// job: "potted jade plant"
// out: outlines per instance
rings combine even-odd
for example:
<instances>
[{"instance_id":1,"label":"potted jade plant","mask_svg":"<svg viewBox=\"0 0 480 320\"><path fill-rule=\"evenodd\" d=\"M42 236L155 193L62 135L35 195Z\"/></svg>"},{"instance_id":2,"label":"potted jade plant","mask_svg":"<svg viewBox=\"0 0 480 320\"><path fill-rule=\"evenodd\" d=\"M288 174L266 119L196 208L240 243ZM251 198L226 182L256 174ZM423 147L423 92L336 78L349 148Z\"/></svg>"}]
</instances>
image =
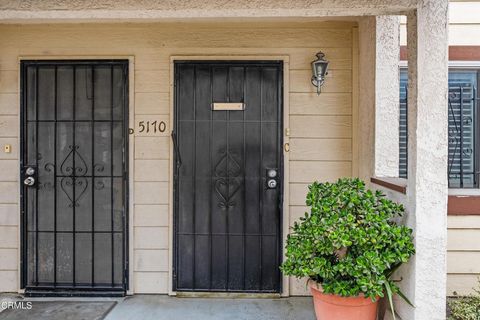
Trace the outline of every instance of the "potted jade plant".
<instances>
[{"instance_id":1,"label":"potted jade plant","mask_svg":"<svg viewBox=\"0 0 480 320\"><path fill-rule=\"evenodd\" d=\"M286 249L286 259L280 268L284 274L301 278L307 278L313 295L315 311L318 320L375 320L377 316L377 306L380 298L386 297L395 318L395 312L393 308L392 295L397 294L411 304L401 292L391 276L402 263L406 263L415 252L411 229L397 224L393 219L404 214L404 207L386 198L383 193L366 189L364 181L354 178L343 178L334 183L314 183L309 186L306 202L311 211L295 223L287 240Z\"/></svg>"}]
</instances>

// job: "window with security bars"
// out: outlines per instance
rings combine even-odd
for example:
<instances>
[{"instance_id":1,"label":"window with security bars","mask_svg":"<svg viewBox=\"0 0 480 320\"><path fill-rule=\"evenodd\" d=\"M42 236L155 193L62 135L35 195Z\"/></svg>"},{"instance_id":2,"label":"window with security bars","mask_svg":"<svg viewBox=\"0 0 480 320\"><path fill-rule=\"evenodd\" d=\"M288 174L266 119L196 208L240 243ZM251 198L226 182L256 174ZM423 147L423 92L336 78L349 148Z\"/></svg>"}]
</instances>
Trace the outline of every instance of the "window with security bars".
<instances>
[{"instance_id":1,"label":"window with security bars","mask_svg":"<svg viewBox=\"0 0 480 320\"><path fill-rule=\"evenodd\" d=\"M401 69L400 72L400 120L399 128L400 132L399 137L399 176L403 178L407 177L408 158L407 153L407 96L407 89L408 75L406 69Z\"/></svg>"},{"instance_id":2,"label":"window with security bars","mask_svg":"<svg viewBox=\"0 0 480 320\"><path fill-rule=\"evenodd\" d=\"M449 76L448 117L448 176L450 188L478 188L479 147L477 145L479 141L478 137L478 117L477 106L478 102L476 89L480 73L480 69L450 69ZM405 178L407 177L407 88L407 70L403 68L400 72L400 121L399 128L400 132L399 151L400 160L399 167L399 176Z\"/></svg>"}]
</instances>

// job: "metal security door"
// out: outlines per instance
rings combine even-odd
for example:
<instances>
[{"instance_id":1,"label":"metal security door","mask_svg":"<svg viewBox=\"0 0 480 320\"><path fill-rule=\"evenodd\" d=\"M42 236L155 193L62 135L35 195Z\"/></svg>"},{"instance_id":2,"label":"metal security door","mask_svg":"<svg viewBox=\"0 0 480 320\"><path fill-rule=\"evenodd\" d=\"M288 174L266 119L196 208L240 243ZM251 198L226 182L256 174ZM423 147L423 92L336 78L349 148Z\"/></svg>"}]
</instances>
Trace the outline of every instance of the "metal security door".
<instances>
[{"instance_id":1,"label":"metal security door","mask_svg":"<svg viewBox=\"0 0 480 320\"><path fill-rule=\"evenodd\" d=\"M109 61L23 61L21 65L22 107L22 153L21 157L22 201L22 283L28 295L71 294L123 295L126 289L127 263L127 159L128 61Z\"/></svg>"},{"instance_id":2,"label":"metal security door","mask_svg":"<svg viewBox=\"0 0 480 320\"><path fill-rule=\"evenodd\" d=\"M172 136L175 148L174 189L175 202L174 255L174 270L173 289L179 291L262 292L278 293L281 289L279 265L281 260L282 153L282 62L175 62L175 127Z\"/></svg>"}]
</instances>

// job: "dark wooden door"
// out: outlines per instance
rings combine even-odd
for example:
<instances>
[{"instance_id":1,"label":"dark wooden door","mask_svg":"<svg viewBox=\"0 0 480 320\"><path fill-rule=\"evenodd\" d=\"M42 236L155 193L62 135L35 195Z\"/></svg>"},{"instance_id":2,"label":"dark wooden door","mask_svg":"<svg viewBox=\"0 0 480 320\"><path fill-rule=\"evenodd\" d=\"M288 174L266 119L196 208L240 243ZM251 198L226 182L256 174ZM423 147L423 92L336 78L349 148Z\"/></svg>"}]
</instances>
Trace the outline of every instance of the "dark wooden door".
<instances>
[{"instance_id":1,"label":"dark wooden door","mask_svg":"<svg viewBox=\"0 0 480 320\"><path fill-rule=\"evenodd\" d=\"M174 187L175 205L174 240L175 248L173 289L179 291L280 292L281 288L279 265L281 261L282 153L282 64L278 62L175 62L175 125L173 135L175 150ZM242 103L245 110L228 111L220 109L214 103Z\"/></svg>"},{"instance_id":2,"label":"dark wooden door","mask_svg":"<svg viewBox=\"0 0 480 320\"><path fill-rule=\"evenodd\" d=\"M22 154L21 158L22 184L22 242L23 247L22 262L23 269L22 280L27 294L76 294L82 292L116 294L124 294L126 287L126 255L127 173L128 75L128 61L22 61Z\"/></svg>"}]
</instances>

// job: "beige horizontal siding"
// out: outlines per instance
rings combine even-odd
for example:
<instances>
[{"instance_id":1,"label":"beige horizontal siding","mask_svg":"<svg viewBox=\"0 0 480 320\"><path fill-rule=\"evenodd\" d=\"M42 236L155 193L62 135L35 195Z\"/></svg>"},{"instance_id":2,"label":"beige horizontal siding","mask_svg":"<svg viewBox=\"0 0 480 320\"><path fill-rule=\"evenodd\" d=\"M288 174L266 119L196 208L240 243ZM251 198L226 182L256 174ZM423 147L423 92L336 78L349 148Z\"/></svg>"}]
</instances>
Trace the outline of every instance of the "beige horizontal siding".
<instances>
[{"instance_id":1,"label":"beige horizontal siding","mask_svg":"<svg viewBox=\"0 0 480 320\"><path fill-rule=\"evenodd\" d=\"M146 136L144 137L135 137L135 159L168 159L169 157L170 137L158 137Z\"/></svg>"},{"instance_id":2,"label":"beige horizontal siding","mask_svg":"<svg viewBox=\"0 0 480 320\"><path fill-rule=\"evenodd\" d=\"M332 93L324 92L319 96L313 95L310 93L290 93L290 114L293 115L352 115L352 101L350 93Z\"/></svg>"},{"instance_id":3,"label":"beige horizontal siding","mask_svg":"<svg viewBox=\"0 0 480 320\"><path fill-rule=\"evenodd\" d=\"M0 177L0 181L9 182L16 182L18 181L19 171L19 164L17 160L2 160L1 163Z\"/></svg>"},{"instance_id":4,"label":"beige horizontal siding","mask_svg":"<svg viewBox=\"0 0 480 320\"><path fill-rule=\"evenodd\" d=\"M290 116L291 137L295 138L352 138L352 116L314 116L296 115L294 116Z\"/></svg>"},{"instance_id":5,"label":"beige horizontal siding","mask_svg":"<svg viewBox=\"0 0 480 320\"><path fill-rule=\"evenodd\" d=\"M19 192L19 186L18 182L0 182L0 203L3 204L18 204Z\"/></svg>"},{"instance_id":6,"label":"beige horizontal siding","mask_svg":"<svg viewBox=\"0 0 480 320\"><path fill-rule=\"evenodd\" d=\"M290 141L290 160L312 160L335 161L352 161L352 139L316 139L306 138L302 139L298 138L292 138Z\"/></svg>"},{"instance_id":7,"label":"beige horizontal siding","mask_svg":"<svg viewBox=\"0 0 480 320\"><path fill-rule=\"evenodd\" d=\"M159 181L168 181L169 177L169 160L150 160L136 159L134 165L135 181L141 182L142 181L152 181L150 182Z\"/></svg>"},{"instance_id":8,"label":"beige horizontal siding","mask_svg":"<svg viewBox=\"0 0 480 320\"><path fill-rule=\"evenodd\" d=\"M0 152L0 159L14 159L18 161L19 157L19 141L18 137L0 137L0 146L10 145L12 149L10 153Z\"/></svg>"},{"instance_id":9,"label":"beige horizontal siding","mask_svg":"<svg viewBox=\"0 0 480 320\"><path fill-rule=\"evenodd\" d=\"M135 114L142 115L157 114L168 115L170 111L170 100L169 93L163 92L137 92L135 95Z\"/></svg>"},{"instance_id":10,"label":"beige horizontal siding","mask_svg":"<svg viewBox=\"0 0 480 320\"><path fill-rule=\"evenodd\" d=\"M168 249L168 227L150 227L152 226L145 227L135 226L134 231L134 249Z\"/></svg>"},{"instance_id":11,"label":"beige horizontal siding","mask_svg":"<svg viewBox=\"0 0 480 320\"><path fill-rule=\"evenodd\" d=\"M19 112L18 107L18 94L16 93L1 93L0 96L0 106L3 106L0 110L0 115L18 115Z\"/></svg>"},{"instance_id":12,"label":"beige horizontal siding","mask_svg":"<svg viewBox=\"0 0 480 320\"><path fill-rule=\"evenodd\" d=\"M169 225L169 213L167 204L161 205L141 205L139 204L134 207L135 214L134 217L134 225L137 226L150 226L150 227L154 226L161 227L159 226L168 227Z\"/></svg>"},{"instance_id":13,"label":"beige horizontal siding","mask_svg":"<svg viewBox=\"0 0 480 320\"><path fill-rule=\"evenodd\" d=\"M16 204L0 204L0 226L17 226L19 220L18 209L18 205ZM0 242L0 247L2 247L4 242Z\"/></svg>"},{"instance_id":14,"label":"beige horizontal siding","mask_svg":"<svg viewBox=\"0 0 480 320\"><path fill-rule=\"evenodd\" d=\"M127 52L134 52L141 48L149 47L158 48L168 47L173 48L194 47L200 48L211 47L277 47L288 48L311 47L312 43L321 44L325 47L342 47L347 48L351 46L351 28L323 28L316 24L312 24L303 28L299 26L282 28L279 24L267 23L257 27L249 26L245 24L230 25L226 24L197 24L193 27L186 24L170 23L172 24L138 24L134 25L118 24L109 25L87 24L81 26L73 25L63 25L55 30L50 25L37 25L33 28L29 25L9 25L2 27L2 35L0 39L6 48L14 48L20 45L24 48L32 48L45 46L38 42L47 40L51 48L68 48L72 46L79 48L87 48L91 47L101 49L106 46L123 48ZM268 25L272 26L272 28L265 27Z\"/></svg>"},{"instance_id":15,"label":"beige horizontal siding","mask_svg":"<svg viewBox=\"0 0 480 320\"><path fill-rule=\"evenodd\" d=\"M451 1L449 9L449 24L480 24L480 18L478 14L480 7L480 3L472 1Z\"/></svg>"},{"instance_id":16,"label":"beige horizontal siding","mask_svg":"<svg viewBox=\"0 0 480 320\"><path fill-rule=\"evenodd\" d=\"M293 225L295 221L299 221L300 218L305 216L305 212L309 212L309 208L305 206L291 206L290 215L290 225Z\"/></svg>"},{"instance_id":17,"label":"beige horizontal siding","mask_svg":"<svg viewBox=\"0 0 480 320\"><path fill-rule=\"evenodd\" d=\"M16 137L18 136L17 131L18 133L18 116L6 115L0 117L0 136L5 137Z\"/></svg>"},{"instance_id":18,"label":"beige horizontal siding","mask_svg":"<svg viewBox=\"0 0 480 320\"><path fill-rule=\"evenodd\" d=\"M18 249L14 248L0 248L0 270L17 270L18 266L18 260L17 262L18 253Z\"/></svg>"},{"instance_id":19,"label":"beige horizontal siding","mask_svg":"<svg viewBox=\"0 0 480 320\"><path fill-rule=\"evenodd\" d=\"M467 295L473 293L473 288L478 288L478 279L479 275L473 274L448 274L447 281L447 294L452 296L453 295Z\"/></svg>"},{"instance_id":20,"label":"beige horizontal siding","mask_svg":"<svg viewBox=\"0 0 480 320\"><path fill-rule=\"evenodd\" d=\"M16 291L18 287L19 275L18 270L0 270L0 279L2 279L2 281L0 281L0 292L12 292Z\"/></svg>"},{"instance_id":21,"label":"beige horizontal siding","mask_svg":"<svg viewBox=\"0 0 480 320\"><path fill-rule=\"evenodd\" d=\"M290 193L290 205L293 206L301 206L305 205L305 201L306 195L308 191L308 183L290 183L289 189Z\"/></svg>"},{"instance_id":22,"label":"beige horizontal siding","mask_svg":"<svg viewBox=\"0 0 480 320\"><path fill-rule=\"evenodd\" d=\"M480 274L480 263L474 263L476 262L480 262L480 251L449 251L447 256L447 260L448 272L451 274L455 273L464 274Z\"/></svg>"},{"instance_id":23,"label":"beige horizontal siding","mask_svg":"<svg viewBox=\"0 0 480 320\"><path fill-rule=\"evenodd\" d=\"M448 242L447 265L448 278L447 287L449 295L458 294L463 295L472 293L474 287L479 288L478 280L480 276L480 216L448 216Z\"/></svg>"},{"instance_id":24,"label":"beige horizontal siding","mask_svg":"<svg viewBox=\"0 0 480 320\"><path fill-rule=\"evenodd\" d=\"M18 230L17 225L3 225L5 226L0 226L0 248L7 249L17 249L18 247L17 236L18 238Z\"/></svg>"},{"instance_id":25,"label":"beige horizontal siding","mask_svg":"<svg viewBox=\"0 0 480 320\"><path fill-rule=\"evenodd\" d=\"M134 203L137 204L168 204L169 200L168 194L168 190L169 186L167 182L135 182L134 185L135 190Z\"/></svg>"},{"instance_id":26,"label":"beige horizontal siding","mask_svg":"<svg viewBox=\"0 0 480 320\"><path fill-rule=\"evenodd\" d=\"M449 226L448 235L448 250L455 251L476 251L476 250L480 251L480 229L473 229L467 228L461 229L459 228L455 229L451 229Z\"/></svg>"},{"instance_id":27,"label":"beige horizontal siding","mask_svg":"<svg viewBox=\"0 0 480 320\"><path fill-rule=\"evenodd\" d=\"M290 161L290 178L292 182L297 182L310 183L314 181L334 181L339 178L351 175L351 162L347 161L343 162L335 161Z\"/></svg>"},{"instance_id":28,"label":"beige horizontal siding","mask_svg":"<svg viewBox=\"0 0 480 320\"><path fill-rule=\"evenodd\" d=\"M134 271L134 282L135 292L140 294L145 293L145 294L164 293L168 292L168 272L144 272Z\"/></svg>"},{"instance_id":29,"label":"beige horizontal siding","mask_svg":"<svg viewBox=\"0 0 480 320\"><path fill-rule=\"evenodd\" d=\"M448 226L449 230L453 230L458 229L462 230L467 229L480 229L480 218L476 216L466 215L452 215L448 217Z\"/></svg>"},{"instance_id":30,"label":"beige horizontal siding","mask_svg":"<svg viewBox=\"0 0 480 320\"><path fill-rule=\"evenodd\" d=\"M17 71L13 70L3 70L0 74L0 93L5 94L10 94L17 93L19 92L18 83L19 76Z\"/></svg>"},{"instance_id":31,"label":"beige horizontal siding","mask_svg":"<svg viewBox=\"0 0 480 320\"><path fill-rule=\"evenodd\" d=\"M170 89L170 81L169 83L170 72L167 70L142 70L135 72L135 93L161 93L168 94ZM158 111L153 113L158 114Z\"/></svg>"},{"instance_id":32,"label":"beige horizontal siding","mask_svg":"<svg viewBox=\"0 0 480 320\"><path fill-rule=\"evenodd\" d=\"M0 173L0 257L5 257L4 268L14 268L13 251L18 249L18 172L11 167L19 158L18 146L19 118L19 57L79 57L84 56L134 58L133 66L135 121L153 118L169 119L171 106L170 87L171 56L194 56L203 55L226 56L289 56L289 86L285 89L290 106L291 162L285 169L290 173L290 201L292 218L299 216L304 209L307 185L316 179L325 181L352 174L352 67L352 28L356 23L336 21L332 22L303 22L196 23L102 24L0 25L0 42L2 46L0 53L0 146L12 144L12 153L0 152L2 168L10 168L9 172ZM134 180L132 201L133 205L134 236L131 240L134 250L131 265L133 269L133 290L137 293L168 293L169 261L169 230L171 223L169 215L170 139L169 135L170 127L163 136L130 135L133 141L134 172L129 173ZM330 69L322 95L318 96L310 82L311 74L310 64L319 48L319 44L330 62ZM16 270L3 270L0 264L0 291L16 291L18 287L18 275ZM292 280L291 294L305 294L305 285Z\"/></svg>"},{"instance_id":33,"label":"beige horizontal siding","mask_svg":"<svg viewBox=\"0 0 480 320\"><path fill-rule=\"evenodd\" d=\"M169 254L168 250L145 250L139 249L135 251L134 268L137 271L144 271L151 272L153 271L168 272L168 254Z\"/></svg>"}]
</instances>

